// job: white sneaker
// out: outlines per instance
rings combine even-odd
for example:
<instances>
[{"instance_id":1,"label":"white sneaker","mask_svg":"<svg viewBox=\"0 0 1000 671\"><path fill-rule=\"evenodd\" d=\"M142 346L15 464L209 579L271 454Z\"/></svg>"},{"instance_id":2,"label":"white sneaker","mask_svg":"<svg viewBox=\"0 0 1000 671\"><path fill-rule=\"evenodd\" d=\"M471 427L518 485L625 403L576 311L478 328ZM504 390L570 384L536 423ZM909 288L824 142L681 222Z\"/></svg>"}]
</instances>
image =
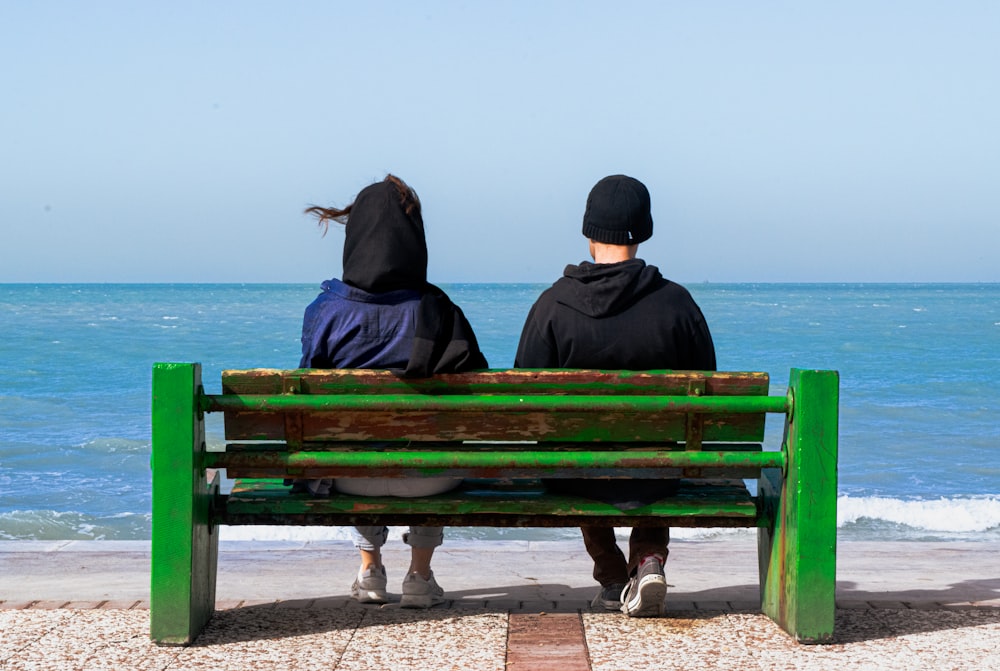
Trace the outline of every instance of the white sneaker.
<instances>
[{"instance_id":1,"label":"white sneaker","mask_svg":"<svg viewBox=\"0 0 1000 671\"><path fill-rule=\"evenodd\" d=\"M372 568L358 574L351 588L351 596L360 603L384 604L388 602L388 597L386 589L387 583L387 575L384 567Z\"/></svg>"},{"instance_id":2,"label":"white sneaker","mask_svg":"<svg viewBox=\"0 0 1000 671\"><path fill-rule=\"evenodd\" d=\"M426 580L417 573L413 572L407 575L402 584L402 593L400 606L406 608L427 608L445 602L443 590L436 582L433 573Z\"/></svg>"},{"instance_id":3,"label":"white sneaker","mask_svg":"<svg viewBox=\"0 0 1000 671\"><path fill-rule=\"evenodd\" d=\"M653 555L643 559L636 575L632 577L621 594L621 611L631 617L659 617L664 614L667 589L662 561L659 557Z\"/></svg>"}]
</instances>

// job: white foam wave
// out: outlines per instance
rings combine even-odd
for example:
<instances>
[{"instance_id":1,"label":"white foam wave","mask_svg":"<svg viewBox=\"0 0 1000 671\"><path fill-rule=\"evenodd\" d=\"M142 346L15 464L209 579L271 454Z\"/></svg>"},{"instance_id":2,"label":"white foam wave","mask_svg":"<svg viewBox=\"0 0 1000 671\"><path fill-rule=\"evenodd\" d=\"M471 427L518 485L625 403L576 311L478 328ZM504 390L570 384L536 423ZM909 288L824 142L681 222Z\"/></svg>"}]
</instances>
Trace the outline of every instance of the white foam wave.
<instances>
[{"instance_id":1,"label":"white foam wave","mask_svg":"<svg viewBox=\"0 0 1000 671\"><path fill-rule=\"evenodd\" d=\"M1000 530L1000 495L991 495L912 500L884 497L861 497L845 495L838 498L838 528L850 538L884 532L884 525L895 525L900 539L936 536L977 540L997 537ZM0 513L0 539L149 539L150 513L119 512L97 517L78 512L59 512L48 510L14 510ZM219 539L230 541L314 541L349 540L351 536L349 527L251 526L222 526ZM579 531L574 528L486 530L459 528L447 529L446 538L455 540L483 538L518 540L579 540ZM754 533L755 529L671 528L671 538L678 540L698 540ZM406 527L390 527L390 540L400 542ZM617 528L619 539L627 539L628 528Z\"/></svg>"},{"instance_id":2,"label":"white foam wave","mask_svg":"<svg viewBox=\"0 0 1000 671\"><path fill-rule=\"evenodd\" d=\"M899 525L923 532L954 534L965 534L1000 530L1000 495L970 496L932 499L908 500L886 497L862 497L843 495L838 498L838 529L866 522L881 522ZM224 540L290 540L313 541L350 539L350 529L342 527L309 527L248 526L244 527L222 527L220 538ZM676 528L671 528L671 538L679 540L698 540L738 534L755 533L756 529L694 528ZM578 538L580 533L574 528L555 528L549 530L554 540ZM406 527L390 527L390 539L400 540ZM448 530L448 537L457 538L468 536L460 527ZM615 528L619 538L627 538L629 528ZM504 536L513 538L519 536L516 529L506 529Z\"/></svg>"},{"instance_id":3,"label":"white foam wave","mask_svg":"<svg viewBox=\"0 0 1000 671\"><path fill-rule=\"evenodd\" d=\"M988 530L1000 528L1000 496L983 496L912 500L905 500L883 497L863 497L841 496L838 500L838 527L864 520L884 521L930 532L961 533L983 532Z\"/></svg>"}]
</instances>

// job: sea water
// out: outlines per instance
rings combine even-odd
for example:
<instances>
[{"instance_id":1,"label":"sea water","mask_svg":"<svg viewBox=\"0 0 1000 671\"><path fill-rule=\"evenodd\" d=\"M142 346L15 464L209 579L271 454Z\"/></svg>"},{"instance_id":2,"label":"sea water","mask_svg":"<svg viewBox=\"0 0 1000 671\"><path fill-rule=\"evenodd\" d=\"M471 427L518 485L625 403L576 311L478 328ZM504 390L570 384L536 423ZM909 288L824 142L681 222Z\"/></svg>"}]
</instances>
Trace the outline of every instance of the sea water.
<instances>
[{"instance_id":1,"label":"sea water","mask_svg":"<svg viewBox=\"0 0 1000 671\"><path fill-rule=\"evenodd\" d=\"M836 369L841 377L838 526L841 539L999 540L1000 530L1000 284L714 284L688 284L706 316L715 341L720 369L770 372L773 393L784 393L790 367ZM147 539L150 535L150 377L155 361L199 361L208 393L219 393L219 372L225 368L297 366L302 311L318 292L316 285L81 285L0 285L0 539ZM470 284L443 286L468 315L491 367L510 367L525 316L544 284ZM223 538L344 538L344 528L235 527L224 529ZM449 529L449 538L577 538L574 529ZM220 418L208 416L209 447L222 446ZM767 435L771 445L780 439L780 417L772 416ZM674 536L715 534L719 531L676 530Z\"/></svg>"}]
</instances>

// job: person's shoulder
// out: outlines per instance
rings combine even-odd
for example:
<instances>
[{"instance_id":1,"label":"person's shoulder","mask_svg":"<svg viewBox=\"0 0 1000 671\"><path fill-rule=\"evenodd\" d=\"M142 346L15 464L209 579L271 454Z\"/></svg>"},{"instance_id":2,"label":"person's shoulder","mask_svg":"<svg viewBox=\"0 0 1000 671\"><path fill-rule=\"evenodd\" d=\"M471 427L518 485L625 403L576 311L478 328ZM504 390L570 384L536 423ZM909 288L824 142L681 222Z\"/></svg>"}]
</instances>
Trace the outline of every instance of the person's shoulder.
<instances>
[{"instance_id":1,"label":"person's shoulder","mask_svg":"<svg viewBox=\"0 0 1000 671\"><path fill-rule=\"evenodd\" d=\"M687 301L693 304L696 304L693 296L686 286L678 282L664 276L656 266L647 264L643 272L648 275L648 285L652 289L651 293L655 293L663 297L678 301Z\"/></svg>"},{"instance_id":2,"label":"person's shoulder","mask_svg":"<svg viewBox=\"0 0 1000 671\"><path fill-rule=\"evenodd\" d=\"M563 275L550 285L541 291L535 301L535 305L542 305L552 303L557 301L559 297L569 291L575 280L565 275Z\"/></svg>"}]
</instances>

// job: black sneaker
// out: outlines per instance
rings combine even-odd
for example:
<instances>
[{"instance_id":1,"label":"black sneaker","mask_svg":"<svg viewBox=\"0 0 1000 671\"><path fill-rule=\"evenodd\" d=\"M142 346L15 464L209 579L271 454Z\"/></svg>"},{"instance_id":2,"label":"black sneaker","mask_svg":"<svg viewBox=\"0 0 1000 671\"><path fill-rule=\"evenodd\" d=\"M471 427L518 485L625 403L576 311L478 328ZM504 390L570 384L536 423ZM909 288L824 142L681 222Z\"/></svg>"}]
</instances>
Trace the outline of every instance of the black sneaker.
<instances>
[{"instance_id":1,"label":"black sneaker","mask_svg":"<svg viewBox=\"0 0 1000 671\"><path fill-rule=\"evenodd\" d=\"M659 557L652 555L642 560L635 576L631 578L621 595L621 611L631 617L658 617L663 615L665 608L664 604L667 588L662 562Z\"/></svg>"},{"instance_id":2,"label":"black sneaker","mask_svg":"<svg viewBox=\"0 0 1000 671\"><path fill-rule=\"evenodd\" d=\"M603 586L599 593L595 596L591 603L591 608L613 611L619 611L621 608L621 594L625 587L624 584L617 583L607 586Z\"/></svg>"}]
</instances>

